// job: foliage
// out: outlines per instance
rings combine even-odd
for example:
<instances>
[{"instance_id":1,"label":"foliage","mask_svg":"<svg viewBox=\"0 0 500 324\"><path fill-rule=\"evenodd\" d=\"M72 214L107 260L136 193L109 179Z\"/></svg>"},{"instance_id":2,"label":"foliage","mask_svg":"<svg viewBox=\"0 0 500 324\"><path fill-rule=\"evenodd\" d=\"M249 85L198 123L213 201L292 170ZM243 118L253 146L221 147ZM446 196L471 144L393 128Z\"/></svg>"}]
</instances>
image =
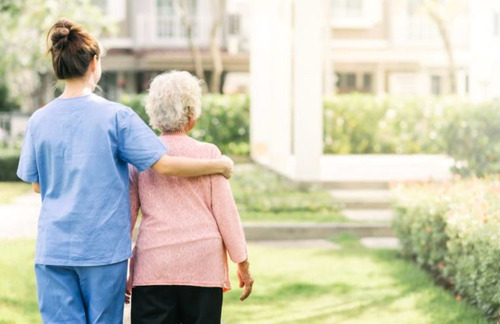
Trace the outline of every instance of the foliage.
<instances>
[{"instance_id":1,"label":"foliage","mask_svg":"<svg viewBox=\"0 0 500 324\"><path fill-rule=\"evenodd\" d=\"M192 132L193 137L200 140L216 144L224 153L236 155L248 155L250 150L249 145L249 114L250 100L248 95L205 95L203 98L203 110L195 128Z\"/></svg>"},{"instance_id":2,"label":"foliage","mask_svg":"<svg viewBox=\"0 0 500 324\"><path fill-rule=\"evenodd\" d=\"M235 174L231 180L231 184L235 199L243 221L283 221L316 222L334 222L345 221L345 218L341 216L339 207L334 201L327 191L312 187L303 187L280 175L264 168L253 164L237 165Z\"/></svg>"},{"instance_id":3,"label":"foliage","mask_svg":"<svg viewBox=\"0 0 500 324\"><path fill-rule=\"evenodd\" d=\"M459 298L465 298L475 305L492 318L499 315L500 307L500 283L497 276L500 271L500 198L500 177L492 177L481 180L471 179L445 184L414 184L397 187L394 207L397 216L394 221L394 228L402 244L403 254L414 259L422 266L432 271L438 280L453 289Z\"/></svg>"},{"instance_id":4,"label":"foliage","mask_svg":"<svg viewBox=\"0 0 500 324\"><path fill-rule=\"evenodd\" d=\"M190 135L196 139L202 141L216 144L224 154L239 155L249 155L249 97L246 95L205 95L202 100L202 113ZM126 95L121 98L121 102L125 105L131 107L149 125L149 118L145 111L145 94L139 95Z\"/></svg>"},{"instance_id":5,"label":"foliage","mask_svg":"<svg viewBox=\"0 0 500 324\"><path fill-rule=\"evenodd\" d=\"M425 153L429 154L444 153L446 143L439 135L446 120L447 108L432 99L416 98L400 98L394 97L378 98L371 95L351 94L332 97L324 99L324 153L343 154L406 154Z\"/></svg>"},{"instance_id":6,"label":"foliage","mask_svg":"<svg viewBox=\"0 0 500 324\"><path fill-rule=\"evenodd\" d=\"M474 105L463 105L455 108L454 114L448 114L447 122L442 131L442 135L446 142L446 152L456 160L454 171L459 174L468 176L470 175L483 176L489 174L500 173L500 102L493 102L493 103Z\"/></svg>"},{"instance_id":7,"label":"foliage","mask_svg":"<svg viewBox=\"0 0 500 324\"><path fill-rule=\"evenodd\" d=\"M453 171L459 174L481 176L500 172L500 132L498 128L500 121L500 109L498 101L474 105L454 98L407 98L387 97L382 99L370 95L350 94L326 98L324 102L324 153L341 154L447 154L455 159L456 163Z\"/></svg>"},{"instance_id":8,"label":"foliage","mask_svg":"<svg viewBox=\"0 0 500 324\"><path fill-rule=\"evenodd\" d=\"M9 97L9 91L8 87L0 82L0 112L6 112L15 110L19 108L19 105Z\"/></svg>"},{"instance_id":9,"label":"foliage","mask_svg":"<svg viewBox=\"0 0 500 324\"><path fill-rule=\"evenodd\" d=\"M46 36L49 29L59 18L66 17L73 21L82 25L97 37L105 33L113 33L115 26L113 21L103 15L101 11L89 0L77 0L73 1L53 0L49 1L41 0L11 0L6 3L2 2L0 6L0 20L2 24L0 31L0 42L2 46L0 57L0 83L9 84L11 94L15 99L24 100L38 94L40 86L40 76L48 75L51 68L50 60L46 52Z\"/></svg>"},{"instance_id":10,"label":"foliage","mask_svg":"<svg viewBox=\"0 0 500 324\"><path fill-rule=\"evenodd\" d=\"M4 149L0 149L0 181L19 181L19 180L16 174L17 169L19 161L19 155L20 155L19 151L8 150Z\"/></svg>"}]
</instances>

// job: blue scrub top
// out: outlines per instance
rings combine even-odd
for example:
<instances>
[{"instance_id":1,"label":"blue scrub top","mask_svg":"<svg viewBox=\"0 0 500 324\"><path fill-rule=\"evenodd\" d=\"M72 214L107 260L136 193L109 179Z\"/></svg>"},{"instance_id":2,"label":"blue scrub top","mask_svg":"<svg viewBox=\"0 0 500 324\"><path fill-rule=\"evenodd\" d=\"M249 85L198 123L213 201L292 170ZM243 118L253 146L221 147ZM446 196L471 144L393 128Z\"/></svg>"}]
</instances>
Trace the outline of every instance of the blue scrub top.
<instances>
[{"instance_id":1,"label":"blue scrub top","mask_svg":"<svg viewBox=\"0 0 500 324\"><path fill-rule=\"evenodd\" d=\"M38 225L38 233L35 263L51 265L89 266L110 264L122 261L131 257L129 184L128 175L128 162L141 171L147 169L166 153L167 148L147 125L129 108L117 103L111 102L94 94L73 98L58 98L33 114L29 121L25 136L17 174L25 182L40 182L42 205Z\"/></svg>"}]
</instances>

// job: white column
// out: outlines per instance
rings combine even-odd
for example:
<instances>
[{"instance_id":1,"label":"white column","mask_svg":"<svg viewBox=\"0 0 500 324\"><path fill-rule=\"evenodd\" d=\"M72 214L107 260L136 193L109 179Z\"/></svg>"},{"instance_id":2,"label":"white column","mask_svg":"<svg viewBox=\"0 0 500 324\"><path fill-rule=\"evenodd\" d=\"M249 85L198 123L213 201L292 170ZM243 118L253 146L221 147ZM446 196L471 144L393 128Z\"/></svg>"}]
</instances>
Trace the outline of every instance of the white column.
<instances>
[{"instance_id":1,"label":"white column","mask_svg":"<svg viewBox=\"0 0 500 324\"><path fill-rule=\"evenodd\" d=\"M251 157L258 162L263 163L267 163L269 152L269 141L272 123L269 113L273 108L270 101L272 97L272 84L270 76L273 72L272 59L270 55L273 42L273 35L269 32L272 28L273 13L266 0L254 0L251 7L250 40L251 49L250 54L250 95L251 99L250 116L250 143Z\"/></svg>"},{"instance_id":2,"label":"white column","mask_svg":"<svg viewBox=\"0 0 500 324\"><path fill-rule=\"evenodd\" d=\"M320 179L321 171L321 159L323 152L322 130L323 126L322 109L322 51L323 47L322 40L322 20L325 0L306 1L300 0L294 0L294 8L293 12L294 22L293 67L293 90L292 94L294 114L293 118L294 132L293 138L295 161L295 179L303 181L315 181Z\"/></svg>"}]
</instances>

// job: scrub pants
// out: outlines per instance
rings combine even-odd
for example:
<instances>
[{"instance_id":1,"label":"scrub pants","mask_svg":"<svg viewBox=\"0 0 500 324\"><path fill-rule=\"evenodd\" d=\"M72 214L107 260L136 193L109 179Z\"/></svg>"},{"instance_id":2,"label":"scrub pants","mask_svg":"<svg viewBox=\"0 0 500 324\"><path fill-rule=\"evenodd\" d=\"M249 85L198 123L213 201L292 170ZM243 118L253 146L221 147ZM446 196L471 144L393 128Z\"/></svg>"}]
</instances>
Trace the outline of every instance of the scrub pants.
<instances>
[{"instance_id":1,"label":"scrub pants","mask_svg":"<svg viewBox=\"0 0 500 324\"><path fill-rule=\"evenodd\" d=\"M208 287L168 285L159 285L157 286L137 286L132 289L131 322L133 324L220 324L223 299L222 287Z\"/></svg>"},{"instance_id":2,"label":"scrub pants","mask_svg":"<svg viewBox=\"0 0 500 324\"><path fill-rule=\"evenodd\" d=\"M43 323L70 323L74 324L85 323L103 323L110 324L123 322L124 299L126 286L127 260L114 264L99 266L56 266L35 264L39 307Z\"/></svg>"}]
</instances>

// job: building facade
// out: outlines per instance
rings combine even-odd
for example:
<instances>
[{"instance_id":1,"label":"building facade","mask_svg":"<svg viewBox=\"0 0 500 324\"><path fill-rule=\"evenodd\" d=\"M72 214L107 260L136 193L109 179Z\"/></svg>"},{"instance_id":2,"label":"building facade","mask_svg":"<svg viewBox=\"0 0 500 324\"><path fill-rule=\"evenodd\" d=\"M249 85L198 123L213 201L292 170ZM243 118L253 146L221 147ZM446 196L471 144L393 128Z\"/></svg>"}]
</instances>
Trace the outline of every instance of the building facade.
<instances>
[{"instance_id":1,"label":"building facade","mask_svg":"<svg viewBox=\"0 0 500 324\"><path fill-rule=\"evenodd\" d=\"M449 95L451 79L449 73L450 60L445 49L442 37L435 21L431 19L423 0L331 0L330 4L331 22L331 58L335 75L333 90L339 93L355 91L379 94L418 95ZM456 93L460 96L476 101L489 100L500 96L500 84L497 75L500 71L500 2L487 0L442 0L444 24L450 40L456 74Z\"/></svg>"},{"instance_id":2,"label":"building facade","mask_svg":"<svg viewBox=\"0 0 500 324\"><path fill-rule=\"evenodd\" d=\"M225 91L229 92L240 91L241 81L245 89L247 82L245 76L249 71L247 19L247 1L231 0L227 1L194 0L93 0L105 13L118 23L118 34L102 40L107 53L103 58L103 79L101 85L106 96L115 100L123 93L136 93L145 91L151 78L157 74L167 70L177 69L195 72L195 66L185 23L187 18L192 27L192 41L199 50L200 57L206 80L210 80L210 75L213 69L213 62L210 50L211 39L210 34L215 17L218 13L213 4L225 2L225 6L218 35L223 68L222 86L227 79Z\"/></svg>"},{"instance_id":3,"label":"building facade","mask_svg":"<svg viewBox=\"0 0 500 324\"><path fill-rule=\"evenodd\" d=\"M325 64L324 93L364 92L380 95L388 94L405 95L445 95L450 93L451 81L449 73L450 59L445 50L443 40L436 24L430 17L425 6L425 0L327 0L329 29L324 50ZM105 75L102 85L107 96L114 99L124 92L141 92L146 89L151 77L162 71L173 69L196 70L183 23L183 12L187 12L193 24L193 41L200 50L203 68L208 81L213 67L212 57L210 53L210 30L216 13L213 6L216 2L208 0L92 0L119 23L119 35L102 41L108 52L103 59ZM440 0L445 9L443 17L450 41L455 69L455 85L457 95L476 101L487 100L498 97L500 93L500 79L496 77L500 69L500 1L482 0ZM226 84L225 92L247 91L249 86L250 23L252 13L250 0L227 0L220 33L220 42L224 71L222 77ZM183 3L188 5L184 11L178 5ZM273 7L273 0L267 3Z\"/></svg>"}]
</instances>

